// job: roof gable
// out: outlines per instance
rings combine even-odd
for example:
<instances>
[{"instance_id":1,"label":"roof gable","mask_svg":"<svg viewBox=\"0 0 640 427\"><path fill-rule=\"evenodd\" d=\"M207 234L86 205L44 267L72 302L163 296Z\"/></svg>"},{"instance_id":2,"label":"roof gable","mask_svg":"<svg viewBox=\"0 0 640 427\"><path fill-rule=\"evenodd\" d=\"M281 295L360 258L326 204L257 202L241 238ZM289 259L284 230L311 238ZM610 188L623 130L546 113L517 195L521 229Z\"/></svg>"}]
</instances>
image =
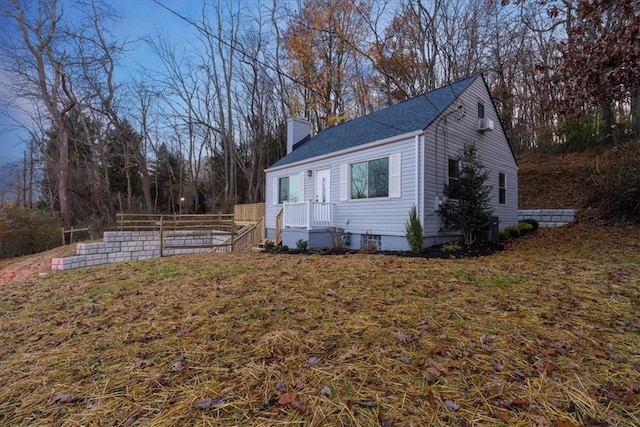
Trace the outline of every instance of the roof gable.
<instances>
[{"instance_id":1,"label":"roof gable","mask_svg":"<svg viewBox=\"0 0 640 427\"><path fill-rule=\"evenodd\" d=\"M309 159L376 141L425 129L475 81L480 75L478 74L416 97L376 111L365 116L348 121L327 129L310 138L299 145L290 153L273 164L271 168Z\"/></svg>"}]
</instances>

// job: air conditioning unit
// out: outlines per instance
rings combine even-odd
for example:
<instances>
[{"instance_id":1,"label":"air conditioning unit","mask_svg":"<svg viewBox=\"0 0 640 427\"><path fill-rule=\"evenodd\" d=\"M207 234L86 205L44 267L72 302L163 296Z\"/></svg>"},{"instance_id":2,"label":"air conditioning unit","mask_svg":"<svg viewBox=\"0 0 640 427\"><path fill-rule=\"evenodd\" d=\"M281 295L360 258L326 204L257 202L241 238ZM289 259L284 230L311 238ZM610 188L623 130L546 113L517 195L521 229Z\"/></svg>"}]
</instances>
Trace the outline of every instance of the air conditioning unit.
<instances>
[{"instance_id":1,"label":"air conditioning unit","mask_svg":"<svg viewBox=\"0 0 640 427\"><path fill-rule=\"evenodd\" d=\"M478 121L478 131L490 131L494 130L494 124L493 120L485 118L480 118Z\"/></svg>"}]
</instances>

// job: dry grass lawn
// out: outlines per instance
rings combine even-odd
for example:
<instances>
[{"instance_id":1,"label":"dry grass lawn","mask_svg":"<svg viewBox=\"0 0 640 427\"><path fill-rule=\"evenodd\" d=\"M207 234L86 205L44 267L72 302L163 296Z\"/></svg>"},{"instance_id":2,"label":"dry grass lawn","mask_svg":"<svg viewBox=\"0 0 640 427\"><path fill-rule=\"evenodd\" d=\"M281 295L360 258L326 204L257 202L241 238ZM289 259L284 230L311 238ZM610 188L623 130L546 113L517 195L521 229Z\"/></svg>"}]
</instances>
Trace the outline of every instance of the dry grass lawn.
<instances>
[{"instance_id":1,"label":"dry grass lawn","mask_svg":"<svg viewBox=\"0 0 640 427\"><path fill-rule=\"evenodd\" d=\"M111 426L237 426L432 426L640 426L640 230L603 228L586 221L564 229L540 231L503 252L482 259L440 260L374 255L317 256L244 253L178 257L110 265L11 282L0 287L0 425Z\"/></svg>"}]
</instances>

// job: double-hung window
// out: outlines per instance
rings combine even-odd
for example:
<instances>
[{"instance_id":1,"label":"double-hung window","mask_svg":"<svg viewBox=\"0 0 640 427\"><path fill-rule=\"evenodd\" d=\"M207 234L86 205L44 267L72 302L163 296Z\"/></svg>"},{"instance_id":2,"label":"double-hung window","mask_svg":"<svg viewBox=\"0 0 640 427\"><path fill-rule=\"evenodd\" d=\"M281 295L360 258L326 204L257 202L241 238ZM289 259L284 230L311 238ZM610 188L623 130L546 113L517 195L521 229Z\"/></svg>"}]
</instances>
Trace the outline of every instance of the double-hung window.
<instances>
[{"instance_id":1,"label":"double-hung window","mask_svg":"<svg viewBox=\"0 0 640 427\"><path fill-rule=\"evenodd\" d=\"M462 169L462 165L460 159L448 158L448 173L447 192L447 196L452 199L459 199L460 188L459 184L460 180L460 176Z\"/></svg>"},{"instance_id":2,"label":"double-hung window","mask_svg":"<svg viewBox=\"0 0 640 427\"><path fill-rule=\"evenodd\" d=\"M454 159L450 158L448 161L448 184L450 187L455 184L459 181L460 171L460 162L458 159Z\"/></svg>"},{"instance_id":3,"label":"double-hung window","mask_svg":"<svg viewBox=\"0 0 640 427\"><path fill-rule=\"evenodd\" d=\"M500 172L498 175L499 200L499 204L505 204L506 202L506 177L505 173Z\"/></svg>"}]
</instances>

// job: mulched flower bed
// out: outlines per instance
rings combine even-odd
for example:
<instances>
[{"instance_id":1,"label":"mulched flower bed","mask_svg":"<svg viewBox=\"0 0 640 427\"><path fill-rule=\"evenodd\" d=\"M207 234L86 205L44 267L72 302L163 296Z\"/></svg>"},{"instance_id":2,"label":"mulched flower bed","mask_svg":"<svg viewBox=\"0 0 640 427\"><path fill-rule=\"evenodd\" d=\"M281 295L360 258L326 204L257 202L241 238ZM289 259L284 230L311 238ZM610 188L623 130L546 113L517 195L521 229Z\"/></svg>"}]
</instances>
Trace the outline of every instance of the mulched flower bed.
<instances>
[{"instance_id":1,"label":"mulched flower bed","mask_svg":"<svg viewBox=\"0 0 640 427\"><path fill-rule=\"evenodd\" d=\"M446 259L452 259L475 258L487 256L505 250L505 246L499 243L487 242L477 242L470 245L465 245L459 242L457 246L449 244L429 246L419 253L408 251L380 251L372 252L371 254L419 258ZM361 250L350 249L342 248L329 248L325 249L313 249L306 252L306 254L327 255L343 255L365 253ZM302 251L295 249L281 250L264 251L276 254L303 254Z\"/></svg>"}]
</instances>

